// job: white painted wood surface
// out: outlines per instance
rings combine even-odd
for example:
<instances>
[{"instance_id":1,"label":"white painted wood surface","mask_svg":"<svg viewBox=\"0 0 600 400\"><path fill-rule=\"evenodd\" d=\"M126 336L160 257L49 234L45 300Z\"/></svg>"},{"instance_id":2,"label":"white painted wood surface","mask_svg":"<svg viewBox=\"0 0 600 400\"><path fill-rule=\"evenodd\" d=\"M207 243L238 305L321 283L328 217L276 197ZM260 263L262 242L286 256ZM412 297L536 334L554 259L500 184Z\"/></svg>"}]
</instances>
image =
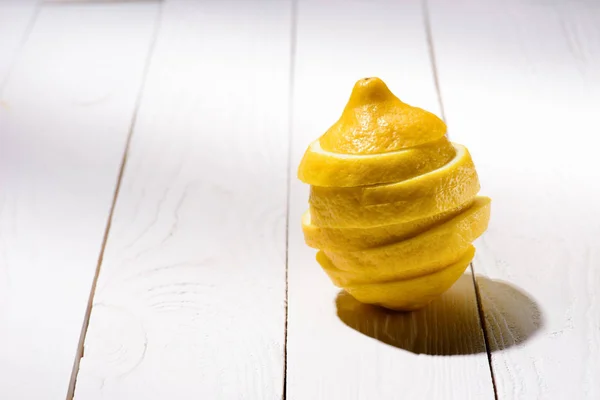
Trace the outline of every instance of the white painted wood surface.
<instances>
[{"instance_id":1,"label":"white painted wood surface","mask_svg":"<svg viewBox=\"0 0 600 400\"><path fill-rule=\"evenodd\" d=\"M289 307L287 371L288 400L376 399L493 399L494 393L470 275L465 275L444 297L422 312L408 315L386 312L359 304L346 295L340 295L315 260L315 252L304 244L300 224L301 214L307 209L308 187L296 180L296 168L308 144L322 134L340 115L356 80L366 76L380 76L403 101L440 113L429 55L421 5L419 1L325 2L300 0L298 9L296 62L295 67L291 202L289 229Z\"/></svg>"},{"instance_id":2,"label":"white painted wood surface","mask_svg":"<svg viewBox=\"0 0 600 400\"><path fill-rule=\"evenodd\" d=\"M162 22L132 140L129 157L102 266L75 395L75 399L280 399L283 392L285 313L285 234L291 15L291 1L169 1L164 4Z\"/></svg>"},{"instance_id":3,"label":"white painted wood surface","mask_svg":"<svg viewBox=\"0 0 600 400\"><path fill-rule=\"evenodd\" d=\"M0 110L0 399L64 399L67 392L91 286L113 197L114 189L154 24L157 8L155 4L101 6L68 6L42 8L24 48L20 52L2 94L4 105Z\"/></svg>"},{"instance_id":4,"label":"white painted wood surface","mask_svg":"<svg viewBox=\"0 0 600 400\"><path fill-rule=\"evenodd\" d=\"M37 1L33 0L14 1L10 0L0 0L0 97L14 61L21 46L28 33L28 30L33 26L36 10Z\"/></svg>"},{"instance_id":5,"label":"white painted wood surface","mask_svg":"<svg viewBox=\"0 0 600 400\"><path fill-rule=\"evenodd\" d=\"M490 277L480 283L486 313L493 311L495 315L486 317L492 350L492 361L499 399L600 399L600 247L600 211L597 200L600 193L600 174L598 112L600 108L600 6L594 1L569 2L495 1L452 1L436 0L430 2L434 42L442 94L451 135L469 145L480 173L484 192L494 198L492 219L489 231L479 243L475 264L476 271ZM498 281L508 281L514 288L510 291Z\"/></svg>"},{"instance_id":6,"label":"white painted wood surface","mask_svg":"<svg viewBox=\"0 0 600 400\"><path fill-rule=\"evenodd\" d=\"M36 1L0 0L0 399L65 399L71 376L128 134L135 119L132 141L101 270L75 391L75 399L280 399L287 384L287 399L493 399L494 393L471 274L465 274L449 292L420 313L398 314L359 304L333 286L303 241L299 219L307 206L308 188L296 179L296 169L306 146L328 128L341 112L356 79L369 75L381 76L404 101L440 114L421 1L298 1L294 42L293 1L172 1L160 3L140 1L44 2L37 13ZM498 399L600 399L600 272L600 211L596 203L600 188L596 117L600 104L600 7L595 1L467 0L428 0L437 73L451 139L469 146L480 174L483 193L494 198L490 230L477 244L476 266ZM286 359L286 212L289 219L287 353ZM150 59L154 32L159 37ZM291 174L288 212L288 164Z\"/></svg>"}]
</instances>

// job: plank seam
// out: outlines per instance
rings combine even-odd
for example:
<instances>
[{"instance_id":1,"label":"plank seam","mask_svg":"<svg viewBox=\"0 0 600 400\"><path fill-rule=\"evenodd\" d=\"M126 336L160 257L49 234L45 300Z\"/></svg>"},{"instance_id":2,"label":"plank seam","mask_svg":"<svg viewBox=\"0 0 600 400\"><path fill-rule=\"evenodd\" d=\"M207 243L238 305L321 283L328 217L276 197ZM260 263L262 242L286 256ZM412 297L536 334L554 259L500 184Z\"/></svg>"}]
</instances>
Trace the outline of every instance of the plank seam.
<instances>
[{"instance_id":1,"label":"plank seam","mask_svg":"<svg viewBox=\"0 0 600 400\"><path fill-rule=\"evenodd\" d=\"M423 14L426 37L428 48L429 55L432 68L433 77L439 106L442 119L447 122L445 111L442 99L441 88L439 83L439 79L437 67L437 64L433 42L433 38L429 14L428 0L422 0Z\"/></svg>"},{"instance_id":2,"label":"plank seam","mask_svg":"<svg viewBox=\"0 0 600 400\"><path fill-rule=\"evenodd\" d=\"M473 263L470 263L470 265L477 303L479 318L483 333L484 343L486 350L489 366L490 374L492 382L494 393L495 400L498 400L498 394L495 376L492 363L492 356L487 327L483 305L481 300L481 296L479 288L477 281L475 277L475 271Z\"/></svg>"},{"instance_id":3,"label":"plank seam","mask_svg":"<svg viewBox=\"0 0 600 400\"><path fill-rule=\"evenodd\" d=\"M431 64L434 82L435 87L442 119L447 123L441 90L433 40L433 36L430 19L428 0L422 0L423 14L426 37ZM488 363L494 396L495 400L498 400L498 395L494 371L492 361L492 357L484 311L478 284L475 277L475 271L473 263L471 261L470 266L475 295L480 328L482 332Z\"/></svg>"},{"instance_id":4,"label":"plank seam","mask_svg":"<svg viewBox=\"0 0 600 400\"><path fill-rule=\"evenodd\" d=\"M286 212L286 237L285 242L286 246L285 261L285 311L284 334L284 342L283 351L284 355L283 366L283 384L282 399L286 400L287 396L287 362L288 328L289 306L289 253L290 217L292 162L293 132L294 102L295 76L296 49L297 39L298 0L291 0L291 17L290 40L290 62L289 85L288 114L288 126L287 181Z\"/></svg>"},{"instance_id":5,"label":"plank seam","mask_svg":"<svg viewBox=\"0 0 600 400\"><path fill-rule=\"evenodd\" d=\"M162 2L160 2L158 8L154 24L154 28L144 67L142 74L142 78L135 104L126 140L123 154L111 205L104 233L95 273L93 278L82 328L71 375L66 400L73 400L75 392L80 363L84 355L84 347L90 320L96 289L106 247L118 198L120 191L129 153L134 130L136 126L138 113L143 96L145 87L161 24L163 11Z\"/></svg>"}]
</instances>

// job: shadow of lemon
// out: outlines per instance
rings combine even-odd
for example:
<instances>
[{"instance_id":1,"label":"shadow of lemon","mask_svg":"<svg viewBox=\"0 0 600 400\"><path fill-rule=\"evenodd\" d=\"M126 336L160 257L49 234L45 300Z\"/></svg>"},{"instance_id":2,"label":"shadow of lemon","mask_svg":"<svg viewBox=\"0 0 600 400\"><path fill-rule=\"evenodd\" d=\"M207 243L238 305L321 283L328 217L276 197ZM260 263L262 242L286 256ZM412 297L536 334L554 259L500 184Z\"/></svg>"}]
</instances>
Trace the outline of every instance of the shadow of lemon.
<instances>
[{"instance_id":1,"label":"shadow of lemon","mask_svg":"<svg viewBox=\"0 0 600 400\"><path fill-rule=\"evenodd\" d=\"M343 290L336 298L337 316L348 326L365 335L392 346L417 354L440 355L460 355L486 353L485 339L473 285L472 275L466 273L445 293L422 310L408 313L397 312L374 306L360 303ZM537 303L523 291L507 283L476 276L479 289L487 333L489 351L493 352L517 345L531 338L543 324L543 319Z\"/></svg>"}]
</instances>

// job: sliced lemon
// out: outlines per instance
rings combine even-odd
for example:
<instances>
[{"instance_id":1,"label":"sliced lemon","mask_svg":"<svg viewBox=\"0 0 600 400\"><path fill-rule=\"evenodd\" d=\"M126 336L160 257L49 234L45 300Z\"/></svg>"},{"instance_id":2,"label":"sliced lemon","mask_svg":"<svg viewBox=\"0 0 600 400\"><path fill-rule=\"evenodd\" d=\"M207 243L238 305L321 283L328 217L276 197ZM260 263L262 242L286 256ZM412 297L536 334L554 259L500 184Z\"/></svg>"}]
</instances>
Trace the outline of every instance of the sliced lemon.
<instances>
[{"instance_id":1,"label":"sliced lemon","mask_svg":"<svg viewBox=\"0 0 600 400\"><path fill-rule=\"evenodd\" d=\"M359 301L398 310L413 310L424 306L451 286L464 271L473 257L475 250L471 243L486 230L490 215L490 198L477 197L480 188L478 175L468 150L463 146L452 143L446 138L446 124L432 113L409 105L397 98L379 78L367 78L358 81L341 116L327 132L309 146L298 169L298 179L311 185L309 211L303 215L302 224L306 244L319 249L317 260L334 283L343 288Z\"/></svg>"}]
</instances>

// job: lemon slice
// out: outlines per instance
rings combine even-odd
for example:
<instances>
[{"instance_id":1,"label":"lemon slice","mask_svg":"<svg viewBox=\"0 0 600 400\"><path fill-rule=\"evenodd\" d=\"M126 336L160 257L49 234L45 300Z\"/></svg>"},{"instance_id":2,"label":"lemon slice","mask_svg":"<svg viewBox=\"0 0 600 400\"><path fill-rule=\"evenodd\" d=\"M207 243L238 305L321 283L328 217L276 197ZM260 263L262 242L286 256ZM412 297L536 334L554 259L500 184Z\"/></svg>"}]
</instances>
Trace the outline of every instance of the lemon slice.
<instances>
[{"instance_id":1,"label":"lemon slice","mask_svg":"<svg viewBox=\"0 0 600 400\"><path fill-rule=\"evenodd\" d=\"M473 258L476 249L471 245L458 261L434 273L410 279L389 282L358 285L345 287L345 290L356 299L364 303L379 305L391 309L402 311L409 311L418 309L423 307L451 287L454 283L464 272Z\"/></svg>"},{"instance_id":2,"label":"lemon slice","mask_svg":"<svg viewBox=\"0 0 600 400\"><path fill-rule=\"evenodd\" d=\"M457 151L453 160L442 167L425 174L397 183L347 188L330 188L311 186L310 199L310 209L312 224L323 227L348 228L371 227L401 223L429 217L453 209L475 197L480 188L477 174L470 154L464 146L453 144Z\"/></svg>"},{"instance_id":3,"label":"lemon slice","mask_svg":"<svg viewBox=\"0 0 600 400\"><path fill-rule=\"evenodd\" d=\"M351 187L401 181L439 168L451 161L457 152L445 136L433 142L403 150L379 154L360 155L335 153L323 150L319 140L314 141L307 150L300 164L298 171L298 178L302 181L312 185L324 187Z\"/></svg>"},{"instance_id":4,"label":"lemon slice","mask_svg":"<svg viewBox=\"0 0 600 400\"><path fill-rule=\"evenodd\" d=\"M382 80L378 78L366 78L358 81L353 88L350 98L339 120L321 137L320 142L323 149L330 152L350 154L375 154L399 150L438 140L444 136L447 129L445 123L435 115L425 110L405 104L393 94Z\"/></svg>"},{"instance_id":5,"label":"lemon slice","mask_svg":"<svg viewBox=\"0 0 600 400\"><path fill-rule=\"evenodd\" d=\"M456 261L487 228L490 215L490 198L478 196L471 207L446 222L409 239L388 245L359 251L337 251L325 250L316 257L335 284L342 287L369 282L379 282L402 279L407 279L432 273ZM331 263L323 262L324 255L328 258Z\"/></svg>"},{"instance_id":6,"label":"lemon slice","mask_svg":"<svg viewBox=\"0 0 600 400\"><path fill-rule=\"evenodd\" d=\"M320 227L312 224L309 210L302 217L302 227L306 244L311 247L324 250L337 250L342 251L361 250L394 243L416 235L430 228L451 218L472 205L472 201L469 202L449 211L433 215L433 216L412 221L398 224L378 226L370 228L334 228Z\"/></svg>"}]
</instances>

